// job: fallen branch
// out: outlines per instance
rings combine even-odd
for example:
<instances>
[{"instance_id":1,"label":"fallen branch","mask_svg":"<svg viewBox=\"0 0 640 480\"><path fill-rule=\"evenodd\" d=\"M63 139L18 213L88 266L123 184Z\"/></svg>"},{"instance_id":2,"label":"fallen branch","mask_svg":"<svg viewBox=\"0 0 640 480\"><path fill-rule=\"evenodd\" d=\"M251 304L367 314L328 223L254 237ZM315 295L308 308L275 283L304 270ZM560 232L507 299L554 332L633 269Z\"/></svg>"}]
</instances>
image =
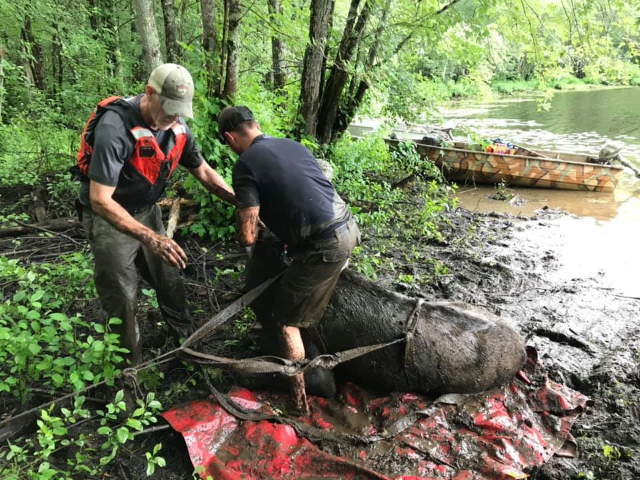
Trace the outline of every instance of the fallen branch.
<instances>
[{"instance_id":1,"label":"fallen branch","mask_svg":"<svg viewBox=\"0 0 640 480\"><path fill-rule=\"evenodd\" d=\"M34 224L28 224L15 220L13 221L20 226L10 227L0 229L0 237L17 236L35 231L43 231L48 233L57 234L57 231L70 229L80 226L80 223L74 217L66 217L52 220L48 222L36 225ZM65 236L75 243L78 241Z\"/></svg>"},{"instance_id":2,"label":"fallen branch","mask_svg":"<svg viewBox=\"0 0 640 480\"><path fill-rule=\"evenodd\" d=\"M176 198L172 200L171 204L169 217L167 225L167 231L166 233L169 238L173 238L176 229L180 214L181 202L181 198Z\"/></svg>"},{"instance_id":3,"label":"fallen branch","mask_svg":"<svg viewBox=\"0 0 640 480\"><path fill-rule=\"evenodd\" d=\"M83 243L78 241L67 235L63 233L57 232L39 225L27 224L17 220L13 220L18 224L24 227L32 228L40 231L65 238L69 240L73 243L79 246L83 246Z\"/></svg>"},{"instance_id":4,"label":"fallen branch","mask_svg":"<svg viewBox=\"0 0 640 480\"><path fill-rule=\"evenodd\" d=\"M616 297L629 299L636 300L640 300L640 297L629 296L623 295L619 295L615 294L614 296Z\"/></svg>"}]
</instances>

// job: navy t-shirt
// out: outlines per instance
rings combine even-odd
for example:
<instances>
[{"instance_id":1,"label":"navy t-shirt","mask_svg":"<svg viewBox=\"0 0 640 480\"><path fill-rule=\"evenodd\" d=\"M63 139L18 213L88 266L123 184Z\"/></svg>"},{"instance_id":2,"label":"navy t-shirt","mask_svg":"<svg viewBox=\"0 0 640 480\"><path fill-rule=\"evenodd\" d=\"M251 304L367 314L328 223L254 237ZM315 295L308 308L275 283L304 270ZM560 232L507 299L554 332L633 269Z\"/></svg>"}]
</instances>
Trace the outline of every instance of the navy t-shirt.
<instances>
[{"instance_id":1,"label":"navy t-shirt","mask_svg":"<svg viewBox=\"0 0 640 480\"><path fill-rule=\"evenodd\" d=\"M259 205L260 217L267 227L283 241L293 247L302 245L306 240L346 221L351 215L345 203L336 192L331 182L325 177L312 153L300 143L287 139L262 136L257 137L249 148L241 154L233 169L233 186L240 209Z\"/></svg>"},{"instance_id":2,"label":"navy t-shirt","mask_svg":"<svg viewBox=\"0 0 640 480\"><path fill-rule=\"evenodd\" d=\"M100 184L117 188L124 164L130 159L134 152L135 140L128 130L120 114L113 111L107 110L102 115L88 140L93 144L93 152L89 167L88 177ZM175 146L175 136L171 130L153 130L144 121L139 109L142 95L127 99L133 108L127 111L128 118L136 125L149 129L154 135L159 146L165 155ZM191 132L182 119L177 120L186 127L187 139L179 164L189 169L197 168L202 164L203 158ZM89 182L82 182L80 196L80 202L84 205L89 205ZM139 181L145 181L141 177Z\"/></svg>"}]
</instances>

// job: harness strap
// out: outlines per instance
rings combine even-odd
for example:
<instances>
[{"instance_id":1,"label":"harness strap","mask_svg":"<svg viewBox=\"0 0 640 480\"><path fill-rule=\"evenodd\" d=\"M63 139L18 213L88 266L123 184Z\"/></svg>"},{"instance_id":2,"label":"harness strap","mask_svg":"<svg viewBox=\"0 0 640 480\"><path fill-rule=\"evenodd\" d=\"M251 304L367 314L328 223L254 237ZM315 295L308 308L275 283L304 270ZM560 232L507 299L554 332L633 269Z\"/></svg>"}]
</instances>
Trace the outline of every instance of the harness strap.
<instances>
[{"instance_id":1,"label":"harness strap","mask_svg":"<svg viewBox=\"0 0 640 480\"><path fill-rule=\"evenodd\" d=\"M289 376L293 376L313 368L321 368L332 369L340 364L406 340L402 338L389 342L355 348L332 354L323 354L308 360L294 361L275 356L262 356L243 359L235 359L208 354L194 350L183 345L182 352L190 356L190 360L203 364L210 364L228 368L247 373L277 373Z\"/></svg>"}]
</instances>

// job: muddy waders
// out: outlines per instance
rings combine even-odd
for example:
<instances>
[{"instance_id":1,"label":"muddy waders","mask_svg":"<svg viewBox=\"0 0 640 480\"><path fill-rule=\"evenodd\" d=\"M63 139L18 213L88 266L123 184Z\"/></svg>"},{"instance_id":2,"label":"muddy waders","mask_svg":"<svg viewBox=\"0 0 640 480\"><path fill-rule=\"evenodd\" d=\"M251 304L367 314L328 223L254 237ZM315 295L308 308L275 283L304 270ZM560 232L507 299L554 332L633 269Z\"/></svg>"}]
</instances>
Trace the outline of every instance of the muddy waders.
<instances>
[{"instance_id":1,"label":"muddy waders","mask_svg":"<svg viewBox=\"0 0 640 480\"><path fill-rule=\"evenodd\" d=\"M141 362L142 354L139 329L136 318L137 300L140 275L155 289L160 310L172 333L177 336L188 336L192 328L191 318L187 308L184 286L178 270L166 263L136 239L119 231L104 219L85 207L82 222L95 258L95 268L94 275L96 287L106 318L119 317L122 321L121 325L112 326L111 331L120 334L121 345L131 351L127 358L129 364L135 365ZM165 233L160 209L156 204L133 214L135 219L155 232L161 234Z\"/></svg>"}]
</instances>

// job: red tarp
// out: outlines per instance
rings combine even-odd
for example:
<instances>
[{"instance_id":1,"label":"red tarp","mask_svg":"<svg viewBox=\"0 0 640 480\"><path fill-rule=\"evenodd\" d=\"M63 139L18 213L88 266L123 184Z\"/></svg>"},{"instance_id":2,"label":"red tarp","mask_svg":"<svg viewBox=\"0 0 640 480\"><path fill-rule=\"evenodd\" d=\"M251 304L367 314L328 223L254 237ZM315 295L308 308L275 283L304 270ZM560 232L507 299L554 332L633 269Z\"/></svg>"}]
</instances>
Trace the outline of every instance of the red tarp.
<instances>
[{"instance_id":1,"label":"red tarp","mask_svg":"<svg viewBox=\"0 0 640 480\"><path fill-rule=\"evenodd\" d=\"M544 379L535 387L523 375L507 386L480 394L445 396L442 403L435 404L424 396L402 393L373 398L364 390L353 384L345 384L337 399L310 398L311 415L297 420L328 431L366 435L381 434L398 419L412 412L428 409L425 414L396 436L367 445L348 443L323 442L322 449L297 434L291 426L267 421L256 422L239 420L226 412L213 400L196 401L167 411L163 415L172 427L183 434L194 466L201 467L202 479L210 475L215 480L300 479L487 480L527 478L526 469L545 463L554 453L572 455L566 447L575 446L569 430L588 399L576 391ZM270 393L255 393L246 389L234 388L227 396L247 409L273 413L275 407L286 405L287 396Z\"/></svg>"}]
</instances>

